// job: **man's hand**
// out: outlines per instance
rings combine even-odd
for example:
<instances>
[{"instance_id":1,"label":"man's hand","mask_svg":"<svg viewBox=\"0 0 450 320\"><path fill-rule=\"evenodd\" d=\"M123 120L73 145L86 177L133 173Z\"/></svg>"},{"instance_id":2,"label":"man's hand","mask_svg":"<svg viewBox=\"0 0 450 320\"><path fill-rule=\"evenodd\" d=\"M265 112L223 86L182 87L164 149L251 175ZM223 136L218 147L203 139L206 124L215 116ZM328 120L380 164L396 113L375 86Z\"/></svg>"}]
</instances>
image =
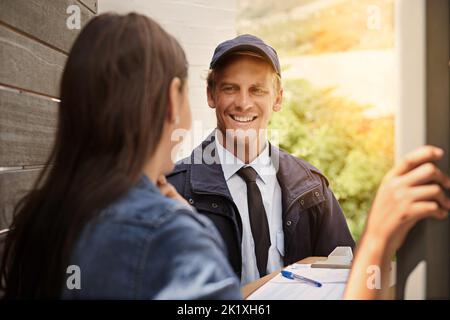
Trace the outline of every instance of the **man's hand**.
<instances>
[{"instance_id":1,"label":"man's hand","mask_svg":"<svg viewBox=\"0 0 450 320\"><path fill-rule=\"evenodd\" d=\"M178 201L184 204L189 205L189 204L177 191L170 183L168 183L164 175L162 175L158 178L157 182L157 186L162 194L167 197Z\"/></svg>"}]
</instances>

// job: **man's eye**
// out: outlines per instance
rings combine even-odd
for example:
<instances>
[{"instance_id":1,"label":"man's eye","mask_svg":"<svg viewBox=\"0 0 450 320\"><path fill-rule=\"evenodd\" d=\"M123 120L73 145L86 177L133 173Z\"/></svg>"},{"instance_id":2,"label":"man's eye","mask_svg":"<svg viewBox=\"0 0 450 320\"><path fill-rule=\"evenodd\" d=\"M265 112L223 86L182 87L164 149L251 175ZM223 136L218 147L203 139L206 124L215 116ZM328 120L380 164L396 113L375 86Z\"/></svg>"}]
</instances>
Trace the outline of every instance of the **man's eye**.
<instances>
[{"instance_id":1,"label":"man's eye","mask_svg":"<svg viewBox=\"0 0 450 320\"><path fill-rule=\"evenodd\" d=\"M264 94L266 91L262 88L254 88L253 91L255 94Z\"/></svg>"},{"instance_id":2,"label":"man's eye","mask_svg":"<svg viewBox=\"0 0 450 320\"><path fill-rule=\"evenodd\" d=\"M228 87L224 87L223 90L225 92L233 92L235 88L231 86L226 86Z\"/></svg>"}]
</instances>

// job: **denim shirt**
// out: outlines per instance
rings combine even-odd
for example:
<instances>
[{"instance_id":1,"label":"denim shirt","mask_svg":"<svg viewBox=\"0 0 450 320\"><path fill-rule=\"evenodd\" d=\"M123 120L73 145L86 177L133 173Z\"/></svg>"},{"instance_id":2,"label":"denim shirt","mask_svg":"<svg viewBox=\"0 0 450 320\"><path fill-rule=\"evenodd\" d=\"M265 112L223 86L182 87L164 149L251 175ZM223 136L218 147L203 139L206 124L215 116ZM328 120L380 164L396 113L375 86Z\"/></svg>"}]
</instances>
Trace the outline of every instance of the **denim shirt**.
<instances>
[{"instance_id":1,"label":"denim shirt","mask_svg":"<svg viewBox=\"0 0 450 320\"><path fill-rule=\"evenodd\" d=\"M101 212L101 214L86 226L76 244L72 253L71 264L79 267L81 288L69 289L65 280L62 295L62 299L241 299L239 283L226 258L225 247L214 225L206 218L196 213L194 209L163 196L158 189L147 177L143 176L137 185L123 197ZM72 273L65 275L68 283Z\"/></svg>"}]
</instances>

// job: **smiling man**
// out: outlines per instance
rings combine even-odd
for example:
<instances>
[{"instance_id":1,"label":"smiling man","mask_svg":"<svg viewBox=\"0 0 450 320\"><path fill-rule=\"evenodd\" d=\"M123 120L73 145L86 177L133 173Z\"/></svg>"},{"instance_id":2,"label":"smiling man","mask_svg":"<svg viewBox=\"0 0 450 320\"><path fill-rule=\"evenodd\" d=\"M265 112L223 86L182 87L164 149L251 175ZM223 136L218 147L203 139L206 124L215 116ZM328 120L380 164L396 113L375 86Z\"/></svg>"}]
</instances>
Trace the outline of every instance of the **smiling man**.
<instances>
[{"instance_id":1,"label":"smiling man","mask_svg":"<svg viewBox=\"0 0 450 320\"><path fill-rule=\"evenodd\" d=\"M327 179L320 171L308 163L281 150L268 141L267 128L272 112L280 112L283 94L280 65L276 51L257 37L250 35L242 35L222 43L216 48L211 62L207 82L208 105L216 111L217 128L189 157L179 162L168 178L180 194L200 213L209 217L218 229L227 247L229 261L243 285L282 267L309 256L326 256L337 246L355 246L341 209L329 186Z\"/></svg>"}]
</instances>

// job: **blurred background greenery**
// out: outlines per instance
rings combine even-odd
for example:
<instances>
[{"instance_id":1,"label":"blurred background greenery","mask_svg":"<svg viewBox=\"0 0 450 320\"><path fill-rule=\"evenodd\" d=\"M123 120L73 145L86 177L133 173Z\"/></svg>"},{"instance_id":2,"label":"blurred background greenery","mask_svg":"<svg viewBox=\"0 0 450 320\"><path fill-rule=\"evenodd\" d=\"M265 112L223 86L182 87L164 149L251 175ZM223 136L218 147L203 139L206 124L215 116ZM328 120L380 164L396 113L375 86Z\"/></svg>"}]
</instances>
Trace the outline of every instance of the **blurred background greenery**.
<instances>
[{"instance_id":1,"label":"blurred background greenery","mask_svg":"<svg viewBox=\"0 0 450 320\"><path fill-rule=\"evenodd\" d=\"M371 203L383 176L393 164L394 150L394 112L367 113L378 105L355 100L337 90L339 83L333 86L314 84L305 77L297 76L287 78L283 77L284 89L284 100L282 112L274 113L269 126L279 131L280 147L294 155L306 160L321 170L328 178L331 186L343 209L352 234L356 241L360 238ZM290 58L320 55L325 59L330 59L329 53L337 53L339 60L333 54L333 61L341 61L346 52L360 52L369 54L391 52L394 43L393 0L238 0L238 34L250 33L261 37L278 51L283 68L287 70L290 66L282 63ZM319 61L319 67L312 71L323 73L326 79L328 70L321 69L320 65L331 65ZM363 77L375 77L373 69L366 76L362 70ZM371 82L371 91L381 89ZM382 77L380 81L393 81ZM352 63L352 58L344 61Z\"/></svg>"},{"instance_id":2,"label":"blurred background greenery","mask_svg":"<svg viewBox=\"0 0 450 320\"><path fill-rule=\"evenodd\" d=\"M274 113L269 127L279 130L280 147L294 155L306 160L321 170L330 181L331 187L340 203L346 216L349 227L355 239L359 239L364 227L365 220L377 188L383 176L393 164L393 142L394 130L392 116L372 118L365 116L364 111L367 107L341 97L333 96L333 89L320 89L312 86L307 80L288 80L284 83L285 93L285 100L282 112Z\"/></svg>"}]
</instances>

